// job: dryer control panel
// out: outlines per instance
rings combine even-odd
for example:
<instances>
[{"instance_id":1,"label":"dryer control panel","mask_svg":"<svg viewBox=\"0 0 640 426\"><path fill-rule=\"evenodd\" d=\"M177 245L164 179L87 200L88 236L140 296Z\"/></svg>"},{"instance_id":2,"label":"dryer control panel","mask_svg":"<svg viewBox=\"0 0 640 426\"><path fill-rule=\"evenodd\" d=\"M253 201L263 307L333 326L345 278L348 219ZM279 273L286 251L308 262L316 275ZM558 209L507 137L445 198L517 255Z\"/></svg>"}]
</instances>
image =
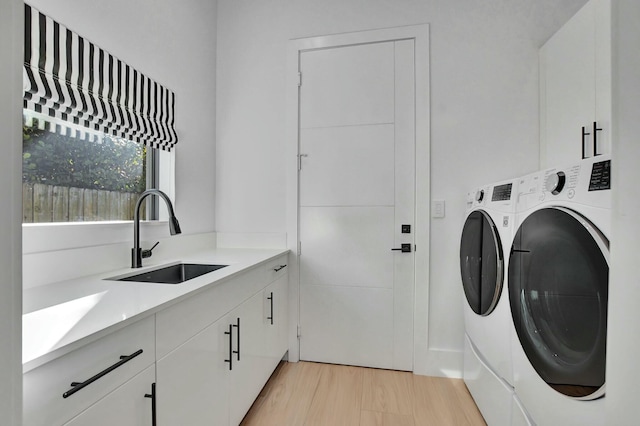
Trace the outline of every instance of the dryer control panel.
<instances>
[{"instance_id":1,"label":"dryer control panel","mask_svg":"<svg viewBox=\"0 0 640 426\"><path fill-rule=\"evenodd\" d=\"M607 160L603 161L594 163L592 167L590 180L589 184L588 191L594 191L607 190L611 189L610 175L611 169L611 160Z\"/></svg>"}]
</instances>

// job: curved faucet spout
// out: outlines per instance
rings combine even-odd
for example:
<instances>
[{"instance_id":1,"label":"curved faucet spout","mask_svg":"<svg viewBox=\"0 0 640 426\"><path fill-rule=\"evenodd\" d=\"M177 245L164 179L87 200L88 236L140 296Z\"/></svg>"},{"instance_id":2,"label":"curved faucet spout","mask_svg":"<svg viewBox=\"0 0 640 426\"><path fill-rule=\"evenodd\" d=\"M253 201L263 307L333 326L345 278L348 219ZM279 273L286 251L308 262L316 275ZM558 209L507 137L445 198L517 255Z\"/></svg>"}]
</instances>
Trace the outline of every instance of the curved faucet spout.
<instances>
[{"instance_id":1,"label":"curved faucet spout","mask_svg":"<svg viewBox=\"0 0 640 426\"><path fill-rule=\"evenodd\" d=\"M168 196L163 192L157 189L148 189L141 194L136 204L134 212L134 246L132 250L132 268L140 268L142 265L142 258L149 257L151 256L151 250L142 250L140 247L139 236L140 216L140 208L144 199L150 195L157 195L165 201L169 214L169 227L171 235L181 234L180 225L174 213L173 206Z\"/></svg>"}]
</instances>

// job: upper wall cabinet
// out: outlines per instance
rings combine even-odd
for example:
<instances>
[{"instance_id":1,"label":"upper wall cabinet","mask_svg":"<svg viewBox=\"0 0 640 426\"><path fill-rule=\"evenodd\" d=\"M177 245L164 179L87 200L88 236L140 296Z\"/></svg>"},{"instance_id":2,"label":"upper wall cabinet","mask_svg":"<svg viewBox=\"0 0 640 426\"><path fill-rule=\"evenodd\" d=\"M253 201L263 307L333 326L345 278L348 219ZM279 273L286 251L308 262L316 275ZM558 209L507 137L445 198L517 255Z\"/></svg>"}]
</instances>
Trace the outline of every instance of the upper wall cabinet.
<instances>
[{"instance_id":1,"label":"upper wall cabinet","mask_svg":"<svg viewBox=\"0 0 640 426\"><path fill-rule=\"evenodd\" d=\"M552 37L540 50L540 158L541 168L551 167L560 164L573 163L583 158L601 154L610 153L611 139L611 0L591 0Z\"/></svg>"}]
</instances>

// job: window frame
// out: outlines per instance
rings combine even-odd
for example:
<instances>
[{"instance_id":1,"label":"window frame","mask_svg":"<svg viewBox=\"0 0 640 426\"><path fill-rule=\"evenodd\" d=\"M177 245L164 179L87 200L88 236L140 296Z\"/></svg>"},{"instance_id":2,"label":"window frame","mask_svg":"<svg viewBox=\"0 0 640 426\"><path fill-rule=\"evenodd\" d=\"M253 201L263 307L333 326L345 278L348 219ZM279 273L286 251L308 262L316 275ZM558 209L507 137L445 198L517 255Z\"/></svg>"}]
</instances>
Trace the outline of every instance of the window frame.
<instances>
[{"instance_id":1,"label":"window frame","mask_svg":"<svg viewBox=\"0 0 640 426\"><path fill-rule=\"evenodd\" d=\"M22 230L23 254L27 254L87 247L129 242L133 243L133 226L131 221L63 222L39 223L22 223ZM159 172L157 184L159 189L166 193L172 201L176 211L175 192L175 150L169 151L157 150L158 154ZM147 220L141 221L142 234L145 240L158 240L167 236L168 213L163 203L158 203L159 209L159 218L155 220ZM158 197L147 197L149 203Z\"/></svg>"}]
</instances>

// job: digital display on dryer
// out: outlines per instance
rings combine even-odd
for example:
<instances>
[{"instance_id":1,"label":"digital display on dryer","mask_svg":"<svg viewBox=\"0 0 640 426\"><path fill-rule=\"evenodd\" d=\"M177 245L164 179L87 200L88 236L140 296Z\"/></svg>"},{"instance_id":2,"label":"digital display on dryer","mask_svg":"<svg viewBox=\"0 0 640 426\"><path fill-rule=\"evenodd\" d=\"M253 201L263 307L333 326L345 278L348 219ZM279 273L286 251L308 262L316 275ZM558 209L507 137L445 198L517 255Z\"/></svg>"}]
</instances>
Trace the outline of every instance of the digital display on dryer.
<instances>
[{"instance_id":1,"label":"digital display on dryer","mask_svg":"<svg viewBox=\"0 0 640 426\"><path fill-rule=\"evenodd\" d=\"M608 190L611 189L610 183L611 175L611 163L610 159L605 161L599 162L593 164L588 191Z\"/></svg>"},{"instance_id":2,"label":"digital display on dryer","mask_svg":"<svg viewBox=\"0 0 640 426\"><path fill-rule=\"evenodd\" d=\"M507 184L499 185L494 187L493 190L491 202L499 201L505 201L511 199L512 187L512 182Z\"/></svg>"}]
</instances>

